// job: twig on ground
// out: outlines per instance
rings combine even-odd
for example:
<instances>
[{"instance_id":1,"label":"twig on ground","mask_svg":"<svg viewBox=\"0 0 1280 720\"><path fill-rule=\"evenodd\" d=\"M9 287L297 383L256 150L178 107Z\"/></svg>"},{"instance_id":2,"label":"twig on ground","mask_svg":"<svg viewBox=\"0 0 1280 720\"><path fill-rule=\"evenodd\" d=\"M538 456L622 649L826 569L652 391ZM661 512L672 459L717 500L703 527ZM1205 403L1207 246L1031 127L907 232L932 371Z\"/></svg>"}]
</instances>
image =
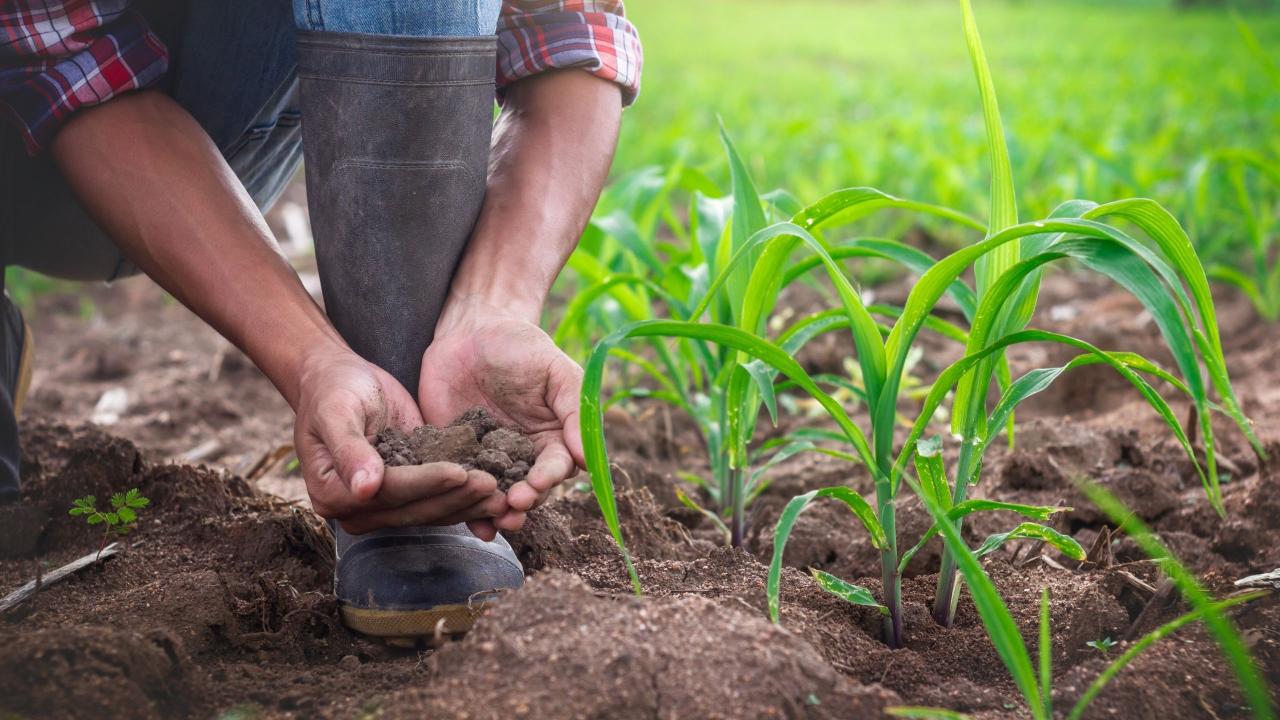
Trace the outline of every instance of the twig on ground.
<instances>
[{"instance_id":1,"label":"twig on ground","mask_svg":"<svg viewBox=\"0 0 1280 720\"><path fill-rule=\"evenodd\" d=\"M36 578L0 599L0 615L17 607L35 595L42 589L102 560L108 559L119 552L119 543L111 543L99 552L95 551L77 559L51 572L46 575L38 572Z\"/></svg>"}]
</instances>

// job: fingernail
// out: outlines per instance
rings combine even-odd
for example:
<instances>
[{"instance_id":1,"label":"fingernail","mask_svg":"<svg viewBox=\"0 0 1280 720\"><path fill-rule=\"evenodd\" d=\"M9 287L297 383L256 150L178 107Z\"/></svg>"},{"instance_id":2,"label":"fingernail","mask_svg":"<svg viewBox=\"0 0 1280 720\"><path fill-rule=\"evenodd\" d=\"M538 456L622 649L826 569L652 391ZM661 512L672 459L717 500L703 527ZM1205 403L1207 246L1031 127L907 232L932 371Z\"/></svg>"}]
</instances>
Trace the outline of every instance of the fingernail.
<instances>
[{"instance_id":1,"label":"fingernail","mask_svg":"<svg viewBox=\"0 0 1280 720\"><path fill-rule=\"evenodd\" d=\"M353 492L360 494L364 492L371 481L370 475L367 470L361 469L356 471L352 478L352 488Z\"/></svg>"}]
</instances>

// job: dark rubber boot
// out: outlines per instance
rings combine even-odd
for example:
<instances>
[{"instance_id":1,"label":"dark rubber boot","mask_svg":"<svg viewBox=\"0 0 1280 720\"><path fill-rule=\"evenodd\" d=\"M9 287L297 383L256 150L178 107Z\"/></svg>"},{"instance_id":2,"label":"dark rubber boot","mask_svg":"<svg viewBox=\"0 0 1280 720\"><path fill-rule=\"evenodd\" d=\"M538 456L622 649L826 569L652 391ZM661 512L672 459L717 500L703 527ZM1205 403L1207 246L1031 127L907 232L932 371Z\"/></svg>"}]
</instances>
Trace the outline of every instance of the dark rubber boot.
<instances>
[{"instance_id":1,"label":"dark rubber boot","mask_svg":"<svg viewBox=\"0 0 1280 720\"><path fill-rule=\"evenodd\" d=\"M31 377L33 343L27 326L19 310L6 294L0 297L0 504L17 499L20 493L20 451L17 421L21 414L22 406ZM0 557L5 554L0 549Z\"/></svg>"},{"instance_id":2,"label":"dark rubber boot","mask_svg":"<svg viewBox=\"0 0 1280 720\"><path fill-rule=\"evenodd\" d=\"M485 187L494 95L495 38L418 38L301 31L298 42L306 179L318 264L328 316L355 351L388 371L416 397L422 355L431 341L454 272L481 207ZM479 611L502 590L522 585L523 569L504 539L485 543L460 526L390 529L353 537L335 527L338 555L335 589L346 625L360 632L403 642L448 638L468 631Z\"/></svg>"}]
</instances>

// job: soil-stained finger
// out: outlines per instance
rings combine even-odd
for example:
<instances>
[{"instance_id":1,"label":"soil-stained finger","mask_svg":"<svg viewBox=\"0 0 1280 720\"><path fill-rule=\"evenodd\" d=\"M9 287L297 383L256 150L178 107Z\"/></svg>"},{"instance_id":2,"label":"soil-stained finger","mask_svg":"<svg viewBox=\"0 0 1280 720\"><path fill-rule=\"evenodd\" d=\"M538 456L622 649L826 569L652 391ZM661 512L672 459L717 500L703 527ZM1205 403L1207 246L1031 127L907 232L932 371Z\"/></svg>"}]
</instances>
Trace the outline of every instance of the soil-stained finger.
<instances>
[{"instance_id":1,"label":"soil-stained finger","mask_svg":"<svg viewBox=\"0 0 1280 720\"><path fill-rule=\"evenodd\" d=\"M410 503L435 497L460 487L468 482L468 470L454 463L438 462L420 465L386 467L381 489L373 499L374 507L382 509L396 508Z\"/></svg>"},{"instance_id":2,"label":"soil-stained finger","mask_svg":"<svg viewBox=\"0 0 1280 720\"><path fill-rule=\"evenodd\" d=\"M478 470L467 471L467 480L465 484L438 496L416 501L394 508L375 510L351 515L342 519L342 528L348 532L358 534L385 527L402 527L420 525L436 525L451 524L446 521L482 500L496 493L497 483L493 477Z\"/></svg>"}]
</instances>

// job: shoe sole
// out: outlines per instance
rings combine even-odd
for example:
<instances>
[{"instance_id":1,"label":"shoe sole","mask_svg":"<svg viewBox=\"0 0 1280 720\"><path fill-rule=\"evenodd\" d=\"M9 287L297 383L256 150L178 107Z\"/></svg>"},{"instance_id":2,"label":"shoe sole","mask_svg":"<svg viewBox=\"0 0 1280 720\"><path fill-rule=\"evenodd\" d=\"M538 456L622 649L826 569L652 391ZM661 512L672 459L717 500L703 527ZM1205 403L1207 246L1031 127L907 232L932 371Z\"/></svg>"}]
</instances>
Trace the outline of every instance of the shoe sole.
<instances>
[{"instance_id":1,"label":"shoe sole","mask_svg":"<svg viewBox=\"0 0 1280 720\"><path fill-rule=\"evenodd\" d=\"M364 635L378 638L389 644L402 647L438 647L448 642L461 639L472 627L479 616L493 603L491 599L462 604L443 605L421 610L385 610L361 608L345 605L340 606L342 621L349 629Z\"/></svg>"}]
</instances>

